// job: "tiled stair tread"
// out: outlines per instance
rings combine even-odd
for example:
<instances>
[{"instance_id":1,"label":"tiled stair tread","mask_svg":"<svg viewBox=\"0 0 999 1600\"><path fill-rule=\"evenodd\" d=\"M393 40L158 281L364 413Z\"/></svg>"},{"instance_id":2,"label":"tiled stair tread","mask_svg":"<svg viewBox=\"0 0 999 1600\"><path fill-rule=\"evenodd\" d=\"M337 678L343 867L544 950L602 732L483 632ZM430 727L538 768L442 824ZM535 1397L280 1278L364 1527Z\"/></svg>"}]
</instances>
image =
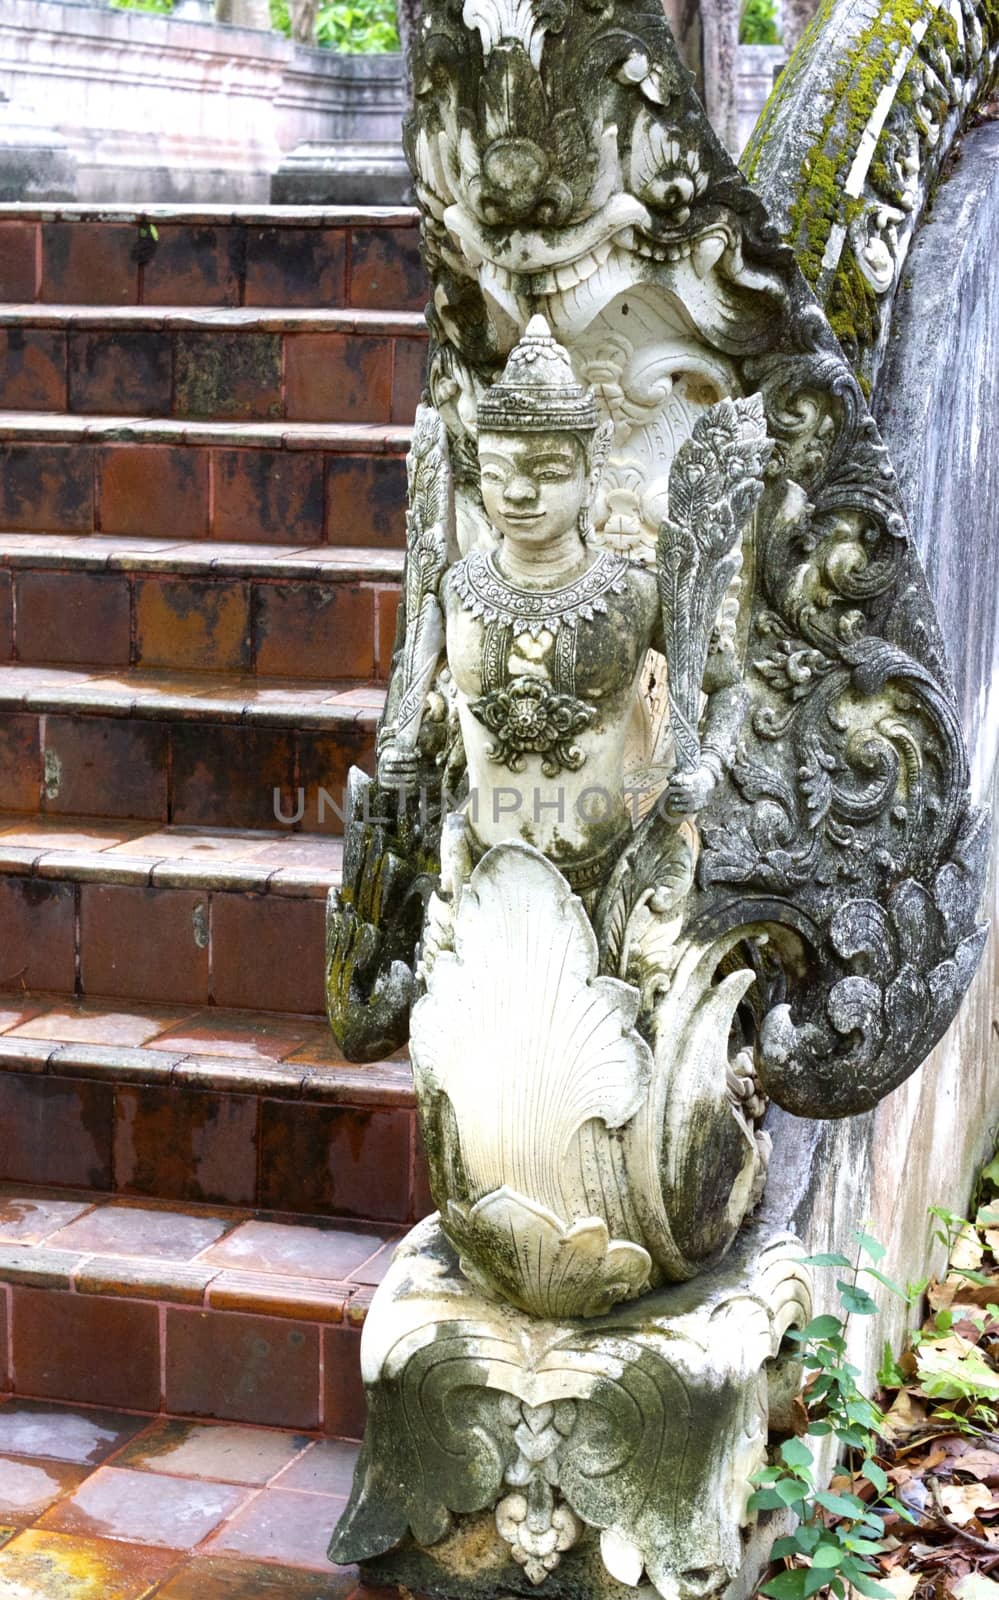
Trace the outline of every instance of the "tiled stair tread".
<instances>
[{"instance_id":1,"label":"tiled stair tread","mask_svg":"<svg viewBox=\"0 0 999 1600\"><path fill-rule=\"evenodd\" d=\"M52 1190L4 1182L0 1187L0 1282L89 1294L102 1294L245 1311L266 1310L266 1314L327 1322L363 1322L371 1292L383 1275L403 1230L308 1217L263 1217L235 1208L114 1198L67 1190Z\"/></svg>"},{"instance_id":2,"label":"tiled stair tread","mask_svg":"<svg viewBox=\"0 0 999 1600\"><path fill-rule=\"evenodd\" d=\"M362 226L381 227L417 227L420 213L415 207L339 206L265 206L217 204L190 205L167 203L148 204L141 207L125 203L59 202L42 203L21 202L0 204L0 221L142 222L190 224L200 222L219 224L226 222L272 228L311 226L324 227Z\"/></svg>"},{"instance_id":3,"label":"tiled stair tread","mask_svg":"<svg viewBox=\"0 0 999 1600\"><path fill-rule=\"evenodd\" d=\"M84 1592L101 1600L134 1596L172 1600L339 1600L364 1599L356 1568L329 1566L325 1548L348 1495L358 1446L346 1440L244 1424L186 1421L14 1396L0 1405L0 1520L4 1525L0 1588L5 1595L49 1596Z\"/></svg>"},{"instance_id":4,"label":"tiled stair tread","mask_svg":"<svg viewBox=\"0 0 999 1600\"><path fill-rule=\"evenodd\" d=\"M78 1001L44 994L0 993L0 1071L28 1071L146 1083L173 1083L337 1104L412 1107L415 1103L409 1062L404 1051L386 1061L365 1065L345 1062L326 1023L309 1016L123 1001Z\"/></svg>"},{"instance_id":5,"label":"tiled stair tread","mask_svg":"<svg viewBox=\"0 0 999 1600\"><path fill-rule=\"evenodd\" d=\"M194 422L184 419L152 419L144 417L79 415L64 413L0 410L0 440L10 443L47 441L75 443L138 442L172 445L191 444L298 449L319 449L347 454L398 454L407 451L412 433L411 426L391 424L355 424L275 421L271 422Z\"/></svg>"},{"instance_id":6,"label":"tiled stair tread","mask_svg":"<svg viewBox=\"0 0 999 1600\"><path fill-rule=\"evenodd\" d=\"M0 812L0 872L76 881L84 880L213 889L238 887L246 891L325 896L330 886L340 882L342 862L342 838L283 830L210 829L66 816L18 815Z\"/></svg>"},{"instance_id":7,"label":"tiled stair tread","mask_svg":"<svg viewBox=\"0 0 999 1600\"><path fill-rule=\"evenodd\" d=\"M375 685L304 684L298 679L264 678L218 672L176 672L134 669L116 670L0 664L0 710L60 711L156 719L209 719L213 722L266 724L302 728L375 727L384 699L384 689Z\"/></svg>"},{"instance_id":8,"label":"tiled stair tread","mask_svg":"<svg viewBox=\"0 0 999 1600\"><path fill-rule=\"evenodd\" d=\"M326 578L333 581L397 582L402 574L404 555L402 551L327 545L297 547L278 544L168 541L162 539L92 534L0 533L0 566L31 569L52 568L94 571L165 571L206 576L231 577Z\"/></svg>"},{"instance_id":9,"label":"tiled stair tread","mask_svg":"<svg viewBox=\"0 0 999 1600\"><path fill-rule=\"evenodd\" d=\"M97 307L90 305L29 302L0 304L0 327L27 326L57 328L65 326L93 329L152 330L177 328L192 331L318 332L323 333L426 337L426 319L420 312L342 308L320 309L258 307L211 307L135 305Z\"/></svg>"}]
</instances>

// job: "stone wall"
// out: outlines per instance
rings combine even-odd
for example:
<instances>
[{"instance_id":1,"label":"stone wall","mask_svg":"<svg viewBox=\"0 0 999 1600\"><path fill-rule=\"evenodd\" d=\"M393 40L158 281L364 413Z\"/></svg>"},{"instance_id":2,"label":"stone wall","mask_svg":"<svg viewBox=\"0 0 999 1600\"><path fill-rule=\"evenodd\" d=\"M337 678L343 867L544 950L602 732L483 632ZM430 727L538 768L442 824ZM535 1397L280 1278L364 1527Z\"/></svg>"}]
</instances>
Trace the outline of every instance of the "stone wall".
<instances>
[{"instance_id":1,"label":"stone wall","mask_svg":"<svg viewBox=\"0 0 999 1600\"><path fill-rule=\"evenodd\" d=\"M964 138L961 158L935 197L931 217L915 236L894 315L888 355L875 401L876 413L906 495L914 535L950 652L957 697L969 743L973 797L978 804L999 806L999 456L994 443L999 423L999 267L993 243L999 232L999 124L984 124ZM979 970L954 1024L923 1067L873 1113L845 1124L806 1123L780 1114L774 1117L775 1155L766 1205L798 1230L813 1250L842 1249L852 1255L851 1231L862 1223L891 1248L883 1268L904 1284L940 1270L944 1258L927 1211L935 1203L965 1215L975 1173L995 1144L999 1122L999 873L999 825L995 808L991 884L985 912L993 927ZM879 1363L884 1338L896 1348L914 1314L871 1283L884 1316L855 1322L852 1334L855 1355L869 1379ZM834 1304L836 1272L816 1272L820 1309Z\"/></svg>"},{"instance_id":2,"label":"stone wall","mask_svg":"<svg viewBox=\"0 0 999 1600\"><path fill-rule=\"evenodd\" d=\"M397 140L400 136L404 80L399 56L354 57L298 46L274 33L117 10L62 0L5 0L0 12L0 93L7 92L20 122L33 118L64 136L77 163L77 198L84 201L267 203L271 176L283 155L304 141Z\"/></svg>"}]
</instances>

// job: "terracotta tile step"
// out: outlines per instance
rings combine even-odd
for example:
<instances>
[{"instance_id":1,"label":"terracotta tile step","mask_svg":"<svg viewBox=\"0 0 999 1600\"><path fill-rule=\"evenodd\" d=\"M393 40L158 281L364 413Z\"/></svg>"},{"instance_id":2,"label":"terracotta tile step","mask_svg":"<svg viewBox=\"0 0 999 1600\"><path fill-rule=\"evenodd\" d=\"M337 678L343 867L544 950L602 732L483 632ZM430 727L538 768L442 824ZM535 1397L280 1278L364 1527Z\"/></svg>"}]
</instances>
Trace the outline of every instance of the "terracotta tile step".
<instances>
[{"instance_id":1,"label":"terracotta tile step","mask_svg":"<svg viewBox=\"0 0 999 1600\"><path fill-rule=\"evenodd\" d=\"M401 556L395 552L346 551L329 545L288 551L280 546L186 544L114 539L108 536L0 535L0 662L236 672L269 677L369 681L387 678L393 648Z\"/></svg>"},{"instance_id":2,"label":"terracotta tile step","mask_svg":"<svg viewBox=\"0 0 999 1600\"><path fill-rule=\"evenodd\" d=\"M125 306L108 308L0 306L0 406L12 410L161 417L411 424L423 388L427 348L426 327L418 313L289 310L278 313L250 308L197 310Z\"/></svg>"},{"instance_id":3,"label":"terracotta tile step","mask_svg":"<svg viewBox=\"0 0 999 1600\"><path fill-rule=\"evenodd\" d=\"M0 1299L7 1302L9 1368L0 1385L19 1396L111 1406L135 1412L206 1418L360 1437L364 1411L358 1364L359 1333L374 1288L386 1269L401 1231L304 1217L260 1217L245 1209L142 1203L86 1193L4 1184L0 1193Z\"/></svg>"},{"instance_id":4,"label":"terracotta tile step","mask_svg":"<svg viewBox=\"0 0 999 1600\"><path fill-rule=\"evenodd\" d=\"M195 1007L189 1003L60 999L52 994L19 992L0 996L0 1101L5 1135L0 1151L0 1180L24 1184L58 1185L173 1202L214 1204L403 1226L433 1210L417 1128L409 1062L401 1058L366 1067L344 1064L323 1021L307 1016Z\"/></svg>"},{"instance_id":5,"label":"terracotta tile step","mask_svg":"<svg viewBox=\"0 0 999 1600\"><path fill-rule=\"evenodd\" d=\"M0 1402L0 1515L3 1519L0 1592L26 1600L91 1596L97 1600L223 1600L383 1600L386 1591L359 1587L356 1567L330 1567L326 1555L330 1532L343 1511L357 1454L355 1443L316 1432L149 1415L94 1406L14 1397Z\"/></svg>"},{"instance_id":6,"label":"terracotta tile step","mask_svg":"<svg viewBox=\"0 0 999 1600\"><path fill-rule=\"evenodd\" d=\"M277 825L335 834L342 833L346 779L351 765L371 767L375 729L384 693L378 686L305 685L300 680L247 678L219 673L167 674L129 670L120 674L54 667L0 666L0 811L152 821L190 827L272 829Z\"/></svg>"},{"instance_id":7,"label":"terracotta tile step","mask_svg":"<svg viewBox=\"0 0 999 1600\"><path fill-rule=\"evenodd\" d=\"M122 416L88 417L7 410L0 413L0 529L51 534L102 534L113 537L253 543L402 549L404 542L406 476L404 459L412 429L399 425L268 422L197 422Z\"/></svg>"},{"instance_id":8,"label":"terracotta tile step","mask_svg":"<svg viewBox=\"0 0 999 1600\"><path fill-rule=\"evenodd\" d=\"M141 211L129 206L80 207L0 207L0 301L70 304L316 307L421 310L430 295L418 253L418 212L407 208L256 208L152 206Z\"/></svg>"}]
</instances>

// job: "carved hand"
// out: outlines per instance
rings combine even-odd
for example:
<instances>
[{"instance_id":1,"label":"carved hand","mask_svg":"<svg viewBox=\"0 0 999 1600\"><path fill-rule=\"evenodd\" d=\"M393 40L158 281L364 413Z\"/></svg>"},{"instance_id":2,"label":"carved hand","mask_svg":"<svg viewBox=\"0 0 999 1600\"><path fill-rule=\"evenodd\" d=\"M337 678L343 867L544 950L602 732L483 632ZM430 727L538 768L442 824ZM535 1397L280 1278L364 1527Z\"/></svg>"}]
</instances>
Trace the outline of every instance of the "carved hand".
<instances>
[{"instance_id":1,"label":"carved hand","mask_svg":"<svg viewBox=\"0 0 999 1600\"><path fill-rule=\"evenodd\" d=\"M701 810L711 797L718 783L718 775L711 766L703 763L692 771L675 774L669 783L665 794L664 809L671 815L677 816L695 813Z\"/></svg>"},{"instance_id":2,"label":"carved hand","mask_svg":"<svg viewBox=\"0 0 999 1600\"><path fill-rule=\"evenodd\" d=\"M383 750L378 759L378 782L382 787L394 790L416 788L419 779L420 769L420 758L417 750L390 743Z\"/></svg>"}]
</instances>

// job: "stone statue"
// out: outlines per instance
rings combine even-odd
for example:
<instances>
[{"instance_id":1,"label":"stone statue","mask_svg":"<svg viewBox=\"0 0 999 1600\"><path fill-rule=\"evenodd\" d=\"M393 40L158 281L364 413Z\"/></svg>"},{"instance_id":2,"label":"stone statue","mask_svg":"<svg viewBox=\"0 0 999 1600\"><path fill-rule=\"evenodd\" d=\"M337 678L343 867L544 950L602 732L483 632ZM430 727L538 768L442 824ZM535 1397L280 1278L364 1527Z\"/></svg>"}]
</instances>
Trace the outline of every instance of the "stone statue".
<instances>
[{"instance_id":1,"label":"stone statue","mask_svg":"<svg viewBox=\"0 0 999 1600\"><path fill-rule=\"evenodd\" d=\"M809 1319L809 1283L796 1240L752 1218L766 1181L768 1100L802 1116L842 1116L871 1106L915 1068L952 1016L979 957L983 827L967 806L965 753L931 607L907 538L892 471L857 384L796 267L706 123L656 0L607 4L428 0L413 57L415 108L407 134L434 290L430 376L410 455L405 589L374 780L355 772L342 887L328 914L328 1010L346 1052L369 1061L408 1039L436 1212L404 1241L367 1319L361 1353L370 1419L352 1495L330 1553L413 1590L469 1595L612 1593L647 1582L667 1600L720 1596L746 1559L750 1484L799 1378L786 1334Z\"/></svg>"}]
</instances>

